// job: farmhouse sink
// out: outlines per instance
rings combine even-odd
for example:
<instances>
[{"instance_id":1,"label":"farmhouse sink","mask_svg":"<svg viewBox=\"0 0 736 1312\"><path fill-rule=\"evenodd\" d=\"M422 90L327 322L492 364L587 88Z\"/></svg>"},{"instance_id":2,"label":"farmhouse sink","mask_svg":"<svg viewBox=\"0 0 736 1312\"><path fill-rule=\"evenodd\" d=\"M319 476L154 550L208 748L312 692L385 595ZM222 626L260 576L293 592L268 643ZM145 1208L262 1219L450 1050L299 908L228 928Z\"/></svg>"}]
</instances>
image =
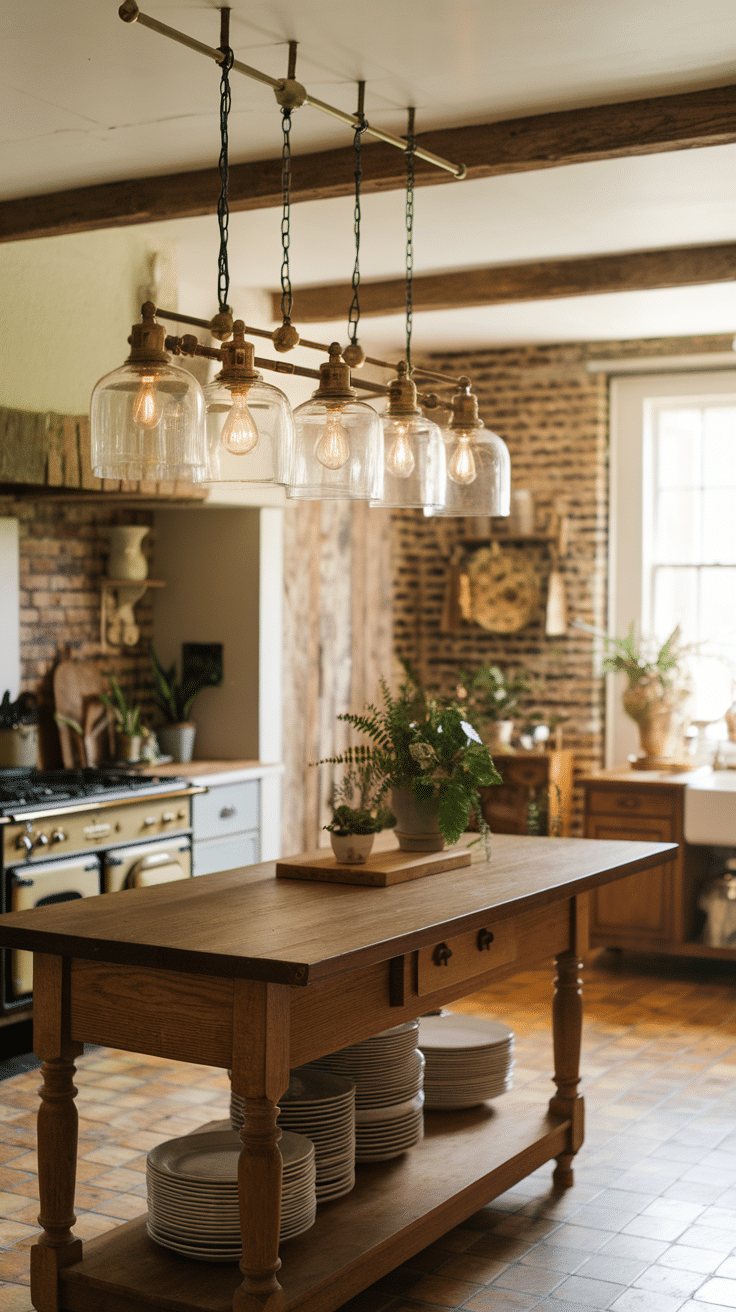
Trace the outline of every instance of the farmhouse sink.
<instances>
[{"instance_id":1,"label":"farmhouse sink","mask_svg":"<svg viewBox=\"0 0 736 1312\"><path fill-rule=\"evenodd\" d=\"M684 797L684 834L686 843L719 846L736 846L736 771L726 770L704 770L696 772L688 779Z\"/></svg>"}]
</instances>

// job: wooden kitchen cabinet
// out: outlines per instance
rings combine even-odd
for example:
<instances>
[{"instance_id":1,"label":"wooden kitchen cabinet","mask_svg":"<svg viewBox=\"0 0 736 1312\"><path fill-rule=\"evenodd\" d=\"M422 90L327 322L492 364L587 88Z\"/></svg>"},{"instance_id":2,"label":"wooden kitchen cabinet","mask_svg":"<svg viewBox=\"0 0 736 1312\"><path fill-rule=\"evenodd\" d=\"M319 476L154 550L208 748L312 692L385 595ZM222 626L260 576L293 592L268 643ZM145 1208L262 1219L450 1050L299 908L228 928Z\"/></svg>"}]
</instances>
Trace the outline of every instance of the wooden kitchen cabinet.
<instances>
[{"instance_id":1,"label":"wooden kitchen cabinet","mask_svg":"<svg viewBox=\"0 0 736 1312\"><path fill-rule=\"evenodd\" d=\"M495 755L494 763L503 779L502 785L480 788L483 815L494 833L568 836L570 831L573 772L573 753L568 750L553 750L539 753L519 752Z\"/></svg>"}]
</instances>

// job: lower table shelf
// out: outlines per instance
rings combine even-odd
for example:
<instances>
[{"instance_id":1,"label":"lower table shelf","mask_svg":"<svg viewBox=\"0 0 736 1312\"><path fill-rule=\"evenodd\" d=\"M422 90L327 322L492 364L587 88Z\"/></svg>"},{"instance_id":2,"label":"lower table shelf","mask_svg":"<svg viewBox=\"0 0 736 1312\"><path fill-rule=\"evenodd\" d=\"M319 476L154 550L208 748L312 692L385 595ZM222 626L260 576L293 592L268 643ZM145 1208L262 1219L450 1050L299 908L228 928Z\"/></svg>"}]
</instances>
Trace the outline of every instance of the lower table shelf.
<instances>
[{"instance_id":1,"label":"lower table shelf","mask_svg":"<svg viewBox=\"0 0 736 1312\"><path fill-rule=\"evenodd\" d=\"M426 1114L424 1141L408 1154L387 1163L359 1167L354 1191L342 1200L320 1208L314 1228L281 1246L284 1307L302 1312L330 1312L565 1149L569 1120L514 1097L512 1092L497 1103L461 1112ZM234 1292L243 1279L236 1264L206 1264L179 1258L156 1245L147 1237L142 1217L85 1244L83 1261L62 1271L60 1308L65 1312L143 1312L147 1309L165 1309L169 1312L231 1312Z\"/></svg>"}]
</instances>

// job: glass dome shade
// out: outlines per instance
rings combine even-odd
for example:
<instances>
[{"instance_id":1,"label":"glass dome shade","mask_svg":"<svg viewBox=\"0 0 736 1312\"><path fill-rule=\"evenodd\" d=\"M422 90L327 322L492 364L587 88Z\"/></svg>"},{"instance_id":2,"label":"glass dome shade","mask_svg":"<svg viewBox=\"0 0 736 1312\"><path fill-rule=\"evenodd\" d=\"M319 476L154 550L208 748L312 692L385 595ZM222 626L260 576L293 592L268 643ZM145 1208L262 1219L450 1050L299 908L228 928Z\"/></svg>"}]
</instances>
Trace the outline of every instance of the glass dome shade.
<instances>
[{"instance_id":1,"label":"glass dome shade","mask_svg":"<svg viewBox=\"0 0 736 1312\"><path fill-rule=\"evenodd\" d=\"M419 414L394 416L387 414L381 418L381 445L376 483L371 498L371 506L390 508L421 508L427 506L439 509L442 504L442 491L445 481L445 449L439 427Z\"/></svg>"},{"instance_id":2,"label":"glass dome shade","mask_svg":"<svg viewBox=\"0 0 736 1312\"><path fill-rule=\"evenodd\" d=\"M185 370L161 361L130 360L97 382L92 394L90 411L92 469L95 477L149 482L172 481L201 481L206 473L204 430L204 400L201 387L195 378Z\"/></svg>"},{"instance_id":3,"label":"glass dome shade","mask_svg":"<svg viewBox=\"0 0 736 1312\"><path fill-rule=\"evenodd\" d=\"M262 381L245 385L229 385L217 378L204 388L208 471L207 482L287 483L294 440L294 427L290 403L281 390Z\"/></svg>"},{"instance_id":4,"label":"glass dome shade","mask_svg":"<svg viewBox=\"0 0 736 1312\"><path fill-rule=\"evenodd\" d=\"M508 516L510 512L510 490L511 474L509 453L505 442L496 434L484 427L463 429L451 427L441 431L444 448L444 472L443 485L440 489L441 507L432 513L443 516Z\"/></svg>"},{"instance_id":5,"label":"glass dome shade","mask_svg":"<svg viewBox=\"0 0 736 1312\"><path fill-rule=\"evenodd\" d=\"M330 499L370 499L378 477L381 443L381 428L378 415L372 407L358 400L350 382L350 370L342 360L339 343L330 345L329 361L320 365L320 384L310 400L294 410L295 436L287 493L290 498L315 500Z\"/></svg>"}]
</instances>

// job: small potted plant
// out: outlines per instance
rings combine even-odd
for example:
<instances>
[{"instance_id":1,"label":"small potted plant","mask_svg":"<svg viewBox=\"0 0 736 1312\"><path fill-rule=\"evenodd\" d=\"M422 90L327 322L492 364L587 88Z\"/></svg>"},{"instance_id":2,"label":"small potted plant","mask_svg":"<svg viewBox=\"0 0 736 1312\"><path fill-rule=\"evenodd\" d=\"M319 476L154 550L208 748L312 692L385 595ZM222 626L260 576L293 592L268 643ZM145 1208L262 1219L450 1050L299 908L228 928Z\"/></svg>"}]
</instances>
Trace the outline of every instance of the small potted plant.
<instances>
[{"instance_id":1,"label":"small potted plant","mask_svg":"<svg viewBox=\"0 0 736 1312\"><path fill-rule=\"evenodd\" d=\"M514 715L522 698L535 690L535 685L524 672L504 672L500 666L486 663L471 675L460 673L457 691L458 699L465 703L472 716L479 721L491 753L510 753L514 724Z\"/></svg>"},{"instance_id":2,"label":"small potted plant","mask_svg":"<svg viewBox=\"0 0 736 1312\"><path fill-rule=\"evenodd\" d=\"M644 769L663 769L683 763L685 719L684 707L691 693L690 681L684 666L678 625L662 645L647 638L636 643L633 621L625 638L606 638L606 647L614 651L603 660L604 673L623 673L628 681L623 696L624 711L638 724L642 756L635 764Z\"/></svg>"},{"instance_id":3,"label":"small potted plant","mask_svg":"<svg viewBox=\"0 0 736 1312\"><path fill-rule=\"evenodd\" d=\"M148 735L148 729L142 724L140 707L129 704L127 699L114 674L108 673L111 694L100 693L100 699L112 713L115 723L116 754L119 760L127 762L138 762L141 758L143 741Z\"/></svg>"},{"instance_id":4,"label":"small potted plant","mask_svg":"<svg viewBox=\"0 0 736 1312\"><path fill-rule=\"evenodd\" d=\"M350 864L364 863L370 854L376 833L395 824L397 819L383 803L386 786L377 775L370 760L357 761L347 772L334 791L332 802L333 820L323 828L330 833L332 849L338 862Z\"/></svg>"},{"instance_id":5,"label":"small potted plant","mask_svg":"<svg viewBox=\"0 0 736 1312\"><path fill-rule=\"evenodd\" d=\"M162 753L171 756L176 763L189 763L192 758L197 725L188 718L194 700L206 685L199 680L192 679L184 681L177 678L175 662L166 670L160 662L151 643L149 648L153 672L156 703L167 724L156 732Z\"/></svg>"},{"instance_id":6,"label":"small potted plant","mask_svg":"<svg viewBox=\"0 0 736 1312\"><path fill-rule=\"evenodd\" d=\"M370 739L370 745L348 749L332 762L351 766L368 761L382 787L391 790L391 808L397 817L396 832L400 848L411 851L436 851L454 843L468 827L473 810L482 816L478 787L502 782L488 751L460 705L426 695L410 667L405 664L406 680L395 697L384 680L380 680L383 706L368 705L362 715L350 713L338 716ZM487 840L488 828L482 821L481 835Z\"/></svg>"}]
</instances>

